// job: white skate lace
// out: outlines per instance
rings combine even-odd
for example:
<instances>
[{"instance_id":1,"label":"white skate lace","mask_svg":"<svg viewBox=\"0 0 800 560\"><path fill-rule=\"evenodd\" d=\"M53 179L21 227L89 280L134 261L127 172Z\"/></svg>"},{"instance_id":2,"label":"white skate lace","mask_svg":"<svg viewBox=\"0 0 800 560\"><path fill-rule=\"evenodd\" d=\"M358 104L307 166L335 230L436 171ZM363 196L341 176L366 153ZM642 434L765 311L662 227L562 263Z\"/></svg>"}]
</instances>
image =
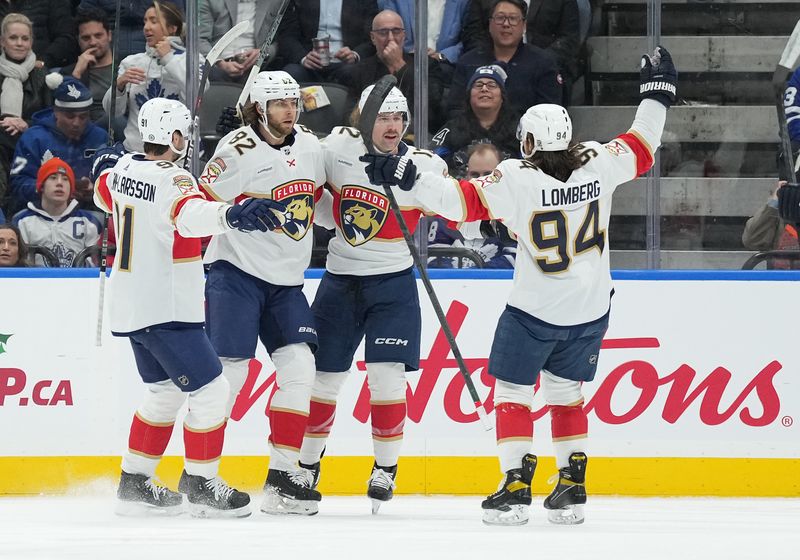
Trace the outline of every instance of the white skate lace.
<instances>
[{"instance_id":1,"label":"white skate lace","mask_svg":"<svg viewBox=\"0 0 800 560\"><path fill-rule=\"evenodd\" d=\"M292 483L305 488L311 488L313 484L314 474L310 469L300 468L297 470L289 473L289 477Z\"/></svg>"},{"instance_id":2,"label":"white skate lace","mask_svg":"<svg viewBox=\"0 0 800 560\"><path fill-rule=\"evenodd\" d=\"M150 477L145 482L145 486L153 495L154 499L159 499L161 495L166 495L167 489L157 479Z\"/></svg>"},{"instance_id":3,"label":"white skate lace","mask_svg":"<svg viewBox=\"0 0 800 560\"><path fill-rule=\"evenodd\" d=\"M220 478L207 479L204 484L208 489L213 491L215 500L220 502L220 499L227 500L235 490L228 486L226 482Z\"/></svg>"},{"instance_id":4,"label":"white skate lace","mask_svg":"<svg viewBox=\"0 0 800 560\"><path fill-rule=\"evenodd\" d=\"M367 481L370 486L374 486L385 489L393 489L397 486L390 474L381 469L375 469L372 473L369 480Z\"/></svg>"}]
</instances>

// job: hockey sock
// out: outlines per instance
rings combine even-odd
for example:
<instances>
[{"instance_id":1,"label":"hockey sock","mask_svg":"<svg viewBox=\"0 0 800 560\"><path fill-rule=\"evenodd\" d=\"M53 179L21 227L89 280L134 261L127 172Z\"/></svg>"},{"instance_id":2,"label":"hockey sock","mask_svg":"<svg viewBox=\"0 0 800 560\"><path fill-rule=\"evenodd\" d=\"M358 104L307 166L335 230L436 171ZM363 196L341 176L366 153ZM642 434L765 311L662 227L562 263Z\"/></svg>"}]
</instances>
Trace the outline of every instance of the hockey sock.
<instances>
[{"instance_id":1,"label":"hockey sock","mask_svg":"<svg viewBox=\"0 0 800 560\"><path fill-rule=\"evenodd\" d=\"M199 389L189 394L189 410L184 421L185 469L188 474L209 479L217 476L220 457L222 453L226 423L226 404L229 398L230 390L229 382L222 374Z\"/></svg>"},{"instance_id":2,"label":"hockey sock","mask_svg":"<svg viewBox=\"0 0 800 560\"><path fill-rule=\"evenodd\" d=\"M496 425L496 432L498 452L502 472L520 468L524 455L530 452L533 438L533 424L530 413L530 408L522 404L511 402L503 402L496 405L495 409Z\"/></svg>"},{"instance_id":3,"label":"hockey sock","mask_svg":"<svg viewBox=\"0 0 800 560\"><path fill-rule=\"evenodd\" d=\"M310 405L310 411L300 453L300 462L308 465L312 465L320 461L321 454L326 445L335 419L336 405L336 401L322 401L312 397Z\"/></svg>"},{"instance_id":4,"label":"hockey sock","mask_svg":"<svg viewBox=\"0 0 800 560\"><path fill-rule=\"evenodd\" d=\"M221 357L220 360L223 366L223 374L229 383L229 397L226 406L226 417L230 417L233 408L240 392L247 378L250 358L235 358Z\"/></svg>"},{"instance_id":5,"label":"hockey sock","mask_svg":"<svg viewBox=\"0 0 800 560\"><path fill-rule=\"evenodd\" d=\"M556 464L559 469L569 466L569 456L575 452L586 452L588 433L588 420L581 401L580 405L566 406L551 405L550 409L552 437L556 458Z\"/></svg>"},{"instance_id":6,"label":"hockey sock","mask_svg":"<svg viewBox=\"0 0 800 560\"><path fill-rule=\"evenodd\" d=\"M124 454L122 462L122 470L132 474L145 474L152 477L155 473L156 467L162 456L167 446L173 430L174 421L159 423L149 421L141 416L139 410L134 415L130 430L128 451Z\"/></svg>"},{"instance_id":7,"label":"hockey sock","mask_svg":"<svg viewBox=\"0 0 800 560\"><path fill-rule=\"evenodd\" d=\"M389 362L367 363L367 377L371 397L370 402L373 445L377 465L383 467L390 467L396 465L399 457L402 444L404 425L407 410L406 401L406 391L405 364Z\"/></svg>"}]
</instances>

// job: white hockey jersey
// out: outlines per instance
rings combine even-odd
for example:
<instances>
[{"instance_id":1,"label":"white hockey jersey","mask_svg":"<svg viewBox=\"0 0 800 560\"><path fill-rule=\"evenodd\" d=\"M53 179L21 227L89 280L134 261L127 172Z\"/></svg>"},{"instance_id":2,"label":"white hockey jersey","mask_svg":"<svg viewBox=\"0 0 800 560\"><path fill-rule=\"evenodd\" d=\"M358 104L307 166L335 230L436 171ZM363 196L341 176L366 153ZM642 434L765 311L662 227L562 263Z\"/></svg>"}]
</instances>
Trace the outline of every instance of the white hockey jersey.
<instances>
[{"instance_id":1,"label":"white hockey jersey","mask_svg":"<svg viewBox=\"0 0 800 560\"><path fill-rule=\"evenodd\" d=\"M90 212L79 209L77 200L72 200L61 215L55 216L50 215L42 208L40 203L29 202L26 209L19 212L14 216L13 221L19 228L23 239L28 245L39 245L47 248L57 257L60 267L65 268L71 267L76 256L86 248L94 246L99 239L102 226L98 218ZM40 255L36 255L35 266L48 266ZM84 263L75 263L80 267Z\"/></svg>"},{"instance_id":2,"label":"white hockey jersey","mask_svg":"<svg viewBox=\"0 0 800 560\"><path fill-rule=\"evenodd\" d=\"M119 336L134 333L148 327L169 324L200 325L204 324L204 272L201 260L200 237L231 230L224 216L230 205L206 201L190 173L173 163L147 160L142 154L128 153L123 156L112 169L102 175L96 184L95 201L102 209L113 214L117 247L109 285L111 333Z\"/></svg>"},{"instance_id":3,"label":"white hockey jersey","mask_svg":"<svg viewBox=\"0 0 800 560\"><path fill-rule=\"evenodd\" d=\"M544 173L527 160L511 159L501 162L492 174L470 181L457 182L453 179L442 179L426 172L418 182L417 199L423 206L452 220L463 221L499 218L518 238L514 283L508 303L547 323L562 326L580 325L598 319L609 311L612 283L610 274L608 228L613 193L618 185L631 180L652 166L654 149L659 145L665 110L655 108L661 123L653 126L644 136L633 129L608 143L586 142L579 148L585 164L573 172L565 183Z\"/></svg>"},{"instance_id":4,"label":"white hockey jersey","mask_svg":"<svg viewBox=\"0 0 800 560\"><path fill-rule=\"evenodd\" d=\"M313 244L313 223L316 200L321 196L326 177L319 140L311 133L296 127L292 143L276 148L265 142L251 126L245 126L234 131L221 139L214 155L205 167L200 179L201 188L214 200L238 203L246 198L269 198L285 203L287 220L283 227L269 232L254 231L249 233L234 231L224 236L214 237L206 250L205 263L221 260L229 262L241 270L274 285L295 286L303 284L305 271L310 261Z\"/></svg>"},{"instance_id":5,"label":"white hockey jersey","mask_svg":"<svg viewBox=\"0 0 800 560\"><path fill-rule=\"evenodd\" d=\"M336 225L336 235L330 241L327 262L327 270L335 274L363 276L397 272L412 267L413 261L398 224L389 205L389 201L382 188L371 184L365 172L366 164L358 159L366 150L358 130L350 127L335 127L329 136L322 141L328 185L333 195L333 215ZM447 176L446 162L428 150L419 150L401 143L398 150L400 154L411 158L420 172L427 171L440 177ZM414 231L424 211L415 198L416 185L411 191L394 190L395 197L410 231Z\"/></svg>"}]
</instances>

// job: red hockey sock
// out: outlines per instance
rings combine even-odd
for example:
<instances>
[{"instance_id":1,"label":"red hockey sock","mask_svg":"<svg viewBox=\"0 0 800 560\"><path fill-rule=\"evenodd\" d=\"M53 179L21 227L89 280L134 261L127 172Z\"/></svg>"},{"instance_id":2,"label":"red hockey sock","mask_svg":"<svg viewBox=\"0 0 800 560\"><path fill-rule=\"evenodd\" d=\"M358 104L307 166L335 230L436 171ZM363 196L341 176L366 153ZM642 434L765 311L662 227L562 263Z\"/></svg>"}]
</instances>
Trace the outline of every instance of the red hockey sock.
<instances>
[{"instance_id":1,"label":"red hockey sock","mask_svg":"<svg viewBox=\"0 0 800 560\"><path fill-rule=\"evenodd\" d=\"M495 406L496 422L496 434L501 471L505 472L515 468L520 468L522 459L525 454L530 452L533 435L533 422L531 418L530 409L526 406L518 403L504 402Z\"/></svg>"},{"instance_id":2,"label":"red hockey sock","mask_svg":"<svg viewBox=\"0 0 800 560\"><path fill-rule=\"evenodd\" d=\"M212 428L195 430L188 426L184 425L184 434L185 456L188 461L204 463L215 461L219 459L222 453L226 423L224 421L222 424Z\"/></svg>"},{"instance_id":3,"label":"red hockey sock","mask_svg":"<svg viewBox=\"0 0 800 560\"><path fill-rule=\"evenodd\" d=\"M140 416L137 411L133 418L130 430L129 439L129 449L132 453L155 459L161 458L167 446L173 430L174 422L162 423L153 423L146 420Z\"/></svg>"},{"instance_id":4,"label":"red hockey sock","mask_svg":"<svg viewBox=\"0 0 800 560\"><path fill-rule=\"evenodd\" d=\"M586 452L586 442L588 435L588 420L582 403L576 406L563 406L551 405L550 408L552 437L554 445L557 465L558 469L567 467L569 463L569 456L575 452Z\"/></svg>"}]
</instances>

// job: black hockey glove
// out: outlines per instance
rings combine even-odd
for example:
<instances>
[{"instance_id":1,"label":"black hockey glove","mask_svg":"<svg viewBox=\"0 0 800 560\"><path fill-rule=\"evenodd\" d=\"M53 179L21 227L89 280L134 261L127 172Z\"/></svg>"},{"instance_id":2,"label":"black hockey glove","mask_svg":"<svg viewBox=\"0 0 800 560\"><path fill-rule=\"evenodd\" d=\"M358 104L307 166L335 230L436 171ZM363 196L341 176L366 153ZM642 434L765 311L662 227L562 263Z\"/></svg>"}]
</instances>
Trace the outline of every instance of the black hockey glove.
<instances>
[{"instance_id":1,"label":"black hockey glove","mask_svg":"<svg viewBox=\"0 0 800 560\"><path fill-rule=\"evenodd\" d=\"M671 104L675 102L678 75L670 54L663 46L658 46L652 56L646 54L642 56L640 75L640 95L643 99L650 98L662 103L666 108L670 108Z\"/></svg>"},{"instance_id":2,"label":"black hockey glove","mask_svg":"<svg viewBox=\"0 0 800 560\"><path fill-rule=\"evenodd\" d=\"M118 142L111 146L101 148L95 151L93 155L92 165L90 173L90 177L93 183L97 181L102 172L106 170L114 167L119 159L125 152L121 142Z\"/></svg>"},{"instance_id":3,"label":"black hockey glove","mask_svg":"<svg viewBox=\"0 0 800 560\"><path fill-rule=\"evenodd\" d=\"M234 130L240 128L243 124L235 107L229 106L223 109L217 122L216 127L216 132L222 137Z\"/></svg>"},{"instance_id":4,"label":"black hockey glove","mask_svg":"<svg viewBox=\"0 0 800 560\"><path fill-rule=\"evenodd\" d=\"M241 231L250 232L256 230L264 232L273 230L281 227L285 221L278 215L286 211L286 207L283 203L269 199L257 199L251 198L239 205L235 205L228 209L226 216L228 224L233 228Z\"/></svg>"},{"instance_id":5,"label":"black hockey glove","mask_svg":"<svg viewBox=\"0 0 800 560\"><path fill-rule=\"evenodd\" d=\"M410 191L413 187L417 178L417 170L415 165L409 158L392 155L363 154L359 160L368 164L365 170L372 184L384 186L392 186L397 185L401 190Z\"/></svg>"},{"instance_id":6,"label":"black hockey glove","mask_svg":"<svg viewBox=\"0 0 800 560\"><path fill-rule=\"evenodd\" d=\"M778 202L778 208L780 217L785 221L793 224L800 223L800 185L793 183L788 183L779 188L777 192Z\"/></svg>"}]
</instances>

